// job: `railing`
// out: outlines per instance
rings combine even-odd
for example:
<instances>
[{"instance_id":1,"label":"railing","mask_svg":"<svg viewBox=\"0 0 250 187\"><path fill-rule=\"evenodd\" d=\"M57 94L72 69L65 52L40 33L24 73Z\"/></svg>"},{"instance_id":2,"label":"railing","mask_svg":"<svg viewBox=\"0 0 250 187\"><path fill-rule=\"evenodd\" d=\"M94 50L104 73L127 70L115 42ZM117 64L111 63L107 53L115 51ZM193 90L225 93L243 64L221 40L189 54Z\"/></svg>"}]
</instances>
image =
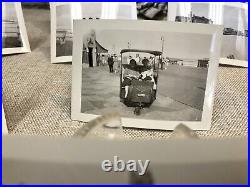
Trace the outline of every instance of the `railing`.
<instances>
[{"instance_id":1,"label":"railing","mask_svg":"<svg viewBox=\"0 0 250 187\"><path fill-rule=\"evenodd\" d=\"M2 31L2 36L5 37L18 37L20 36L20 32L18 22L13 20L3 20L2 25L3 30Z\"/></svg>"}]
</instances>

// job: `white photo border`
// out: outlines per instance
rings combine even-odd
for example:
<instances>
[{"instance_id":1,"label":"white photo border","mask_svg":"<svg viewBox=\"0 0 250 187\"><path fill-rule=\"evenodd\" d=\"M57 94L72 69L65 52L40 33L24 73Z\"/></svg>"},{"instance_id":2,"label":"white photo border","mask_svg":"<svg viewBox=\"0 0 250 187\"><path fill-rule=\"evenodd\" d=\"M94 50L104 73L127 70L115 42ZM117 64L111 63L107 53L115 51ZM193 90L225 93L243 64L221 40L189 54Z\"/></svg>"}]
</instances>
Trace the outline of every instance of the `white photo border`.
<instances>
[{"instance_id":1,"label":"white photo border","mask_svg":"<svg viewBox=\"0 0 250 187\"><path fill-rule=\"evenodd\" d=\"M64 56L56 57L56 10L57 6L64 5L68 5L72 4L72 1L71 3L67 2L68 3L56 2L50 3L51 21L51 63L59 63L68 62L72 62L72 56ZM132 12L131 18L133 19L137 19L137 13L136 4L135 2L118 2L121 3L126 4L131 4L131 6L134 7L134 9ZM132 6L133 5L130 3L134 3L134 5Z\"/></svg>"},{"instance_id":2,"label":"white photo border","mask_svg":"<svg viewBox=\"0 0 250 187\"><path fill-rule=\"evenodd\" d=\"M111 20L113 21L105 20L74 20L73 26L74 28L73 47L72 78L71 116L72 120L77 120L87 122L97 117L97 115L81 113L81 99L82 77L82 69L81 56L81 52L83 40L81 29L85 28L102 27L104 28L115 29L137 30L142 28L146 31L153 31L176 32L182 33L205 34L211 35L212 37L210 57L210 64L208 70L207 80L204 101L202 117L201 121L197 122L189 121L173 121L153 120L122 118L122 127L144 128L149 129L172 130L178 125L182 123L194 130L210 130L213 107L214 95L216 83L218 66L222 37L223 27L216 25L181 23L161 21L141 21Z\"/></svg>"},{"instance_id":3,"label":"white photo border","mask_svg":"<svg viewBox=\"0 0 250 187\"><path fill-rule=\"evenodd\" d=\"M2 106L2 135L7 135L8 134L8 130L6 121L5 114L3 106L3 103Z\"/></svg>"},{"instance_id":4,"label":"white photo border","mask_svg":"<svg viewBox=\"0 0 250 187\"><path fill-rule=\"evenodd\" d=\"M8 48L2 48L2 54L4 55L9 54L22 53L26 53L31 52L30 46L28 38L27 32L23 15L22 7L21 6L21 2L11 2L9 3L14 3L16 13L19 27L20 29L20 34L22 41L23 46L22 47ZM4 2L7 3L9 2Z\"/></svg>"}]
</instances>

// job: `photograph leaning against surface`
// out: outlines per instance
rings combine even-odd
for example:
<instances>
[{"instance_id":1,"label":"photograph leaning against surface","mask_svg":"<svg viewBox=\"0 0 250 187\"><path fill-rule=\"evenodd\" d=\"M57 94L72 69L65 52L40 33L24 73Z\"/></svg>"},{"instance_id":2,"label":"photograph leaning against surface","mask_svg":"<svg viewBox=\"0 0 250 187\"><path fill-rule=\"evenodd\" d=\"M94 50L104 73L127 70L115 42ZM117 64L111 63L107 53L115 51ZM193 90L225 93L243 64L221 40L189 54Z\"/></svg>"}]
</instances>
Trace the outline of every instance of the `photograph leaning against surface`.
<instances>
[{"instance_id":1,"label":"photograph leaning against surface","mask_svg":"<svg viewBox=\"0 0 250 187\"><path fill-rule=\"evenodd\" d=\"M138 2L136 3L137 9L137 18L141 20L141 19L152 20L167 20L168 12L168 2Z\"/></svg>"},{"instance_id":2,"label":"photograph leaning against surface","mask_svg":"<svg viewBox=\"0 0 250 187\"><path fill-rule=\"evenodd\" d=\"M73 37L72 31L73 25L72 20L71 5L69 4L65 4L57 7L56 12L56 57L63 56L72 56L73 40L72 35Z\"/></svg>"},{"instance_id":3,"label":"photograph leaning against surface","mask_svg":"<svg viewBox=\"0 0 250 187\"><path fill-rule=\"evenodd\" d=\"M28 39L25 25L22 10L21 3L11 2L6 2L2 3L2 53L4 54L21 53L30 52L30 48Z\"/></svg>"},{"instance_id":4,"label":"photograph leaning against surface","mask_svg":"<svg viewBox=\"0 0 250 187\"><path fill-rule=\"evenodd\" d=\"M188 2L184 3L171 3L176 5L176 13L175 20L170 21L183 22L187 22L205 24L215 24L224 26L223 33L221 53L222 63L227 63L233 65L246 66L248 59L248 5L244 3L236 2L230 3L224 2L211 2L209 3L205 2L199 3L195 2L193 3Z\"/></svg>"},{"instance_id":5,"label":"photograph leaning against surface","mask_svg":"<svg viewBox=\"0 0 250 187\"><path fill-rule=\"evenodd\" d=\"M13 48L22 47L23 45L20 32L20 29L17 17L16 8L15 3L3 3L2 20L2 29L3 27L2 36L2 48Z\"/></svg>"},{"instance_id":6,"label":"photograph leaning against surface","mask_svg":"<svg viewBox=\"0 0 250 187\"><path fill-rule=\"evenodd\" d=\"M132 123L137 120L143 120L154 123L159 122L167 122L174 124L185 122L195 125L202 123L210 114L211 106L207 103L211 93L214 89L214 82L216 78L216 70L218 63L216 56L217 52L212 50L219 47L214 40L215 36L219 38L222 33L215 33L222 27L212 26L199 26L195 29L191 24L169 23L157 23L150 21L143 22L123 21L93 20L93 21L76 20L74 26L75 44L73 48L73 79L72 95L73 99L72 106L74 114L74 108L78 107L83 120L89 117L99 115L115 112L119 112L122 117ZM213 36L212 31L216 31ZM77 89L77 94L73 93ZM81 98L76 98L78 94ZM75 98L79 103L75 103ZM170 124L169 127L174 126Z\"/></svg>"},{"instance_id":7,"label":"photograph leaning against surface","mask_svg":"<svg viewBox=\"0 0 250 187\"><path fill-rule=\"evenodd\" d=\"M133 3L119 2L120 3L114 2L80 2L82 3L75 2L70 3L51 3L51 31L52 35L51 40L51 48L52 50L51 55L52 59L52 63L61 62L67 62L72 61L73 35L73 20L76 19L137 19L136 10L136 4L132 2Z\"/></svg>"}]
</instances>

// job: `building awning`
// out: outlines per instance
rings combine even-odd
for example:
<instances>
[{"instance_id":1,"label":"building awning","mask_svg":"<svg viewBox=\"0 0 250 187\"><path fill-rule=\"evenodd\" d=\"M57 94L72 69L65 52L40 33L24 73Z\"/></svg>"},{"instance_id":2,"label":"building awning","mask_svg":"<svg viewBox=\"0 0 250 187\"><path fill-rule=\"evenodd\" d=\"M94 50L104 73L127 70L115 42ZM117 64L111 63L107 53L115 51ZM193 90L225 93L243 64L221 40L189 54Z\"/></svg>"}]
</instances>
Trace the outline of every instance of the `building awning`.
<instances>
[{"instance_id":1,"label":"building awning","mask_svg":"<svg viewBox=\"0 0 250 187\"><path fill-rule=\"evenodd\" d=\"M108 53L108 50L106 49L102 46L96 41L95 40L96 44L96 47L97 53Z\"/></svg>"},{"instance_id":2,"label":"building awning","mask_svg":"<svg viewBox=\"0 0 250 187\"><path fill-rule=\"evenodd\" d=\"M162 52L158 51L147 50L133 49L124 49L120 51L122 52L121 53L133 52L144 53L148 53L153 55L158 56L162 54Z\"/></svg>"}]
</instances>

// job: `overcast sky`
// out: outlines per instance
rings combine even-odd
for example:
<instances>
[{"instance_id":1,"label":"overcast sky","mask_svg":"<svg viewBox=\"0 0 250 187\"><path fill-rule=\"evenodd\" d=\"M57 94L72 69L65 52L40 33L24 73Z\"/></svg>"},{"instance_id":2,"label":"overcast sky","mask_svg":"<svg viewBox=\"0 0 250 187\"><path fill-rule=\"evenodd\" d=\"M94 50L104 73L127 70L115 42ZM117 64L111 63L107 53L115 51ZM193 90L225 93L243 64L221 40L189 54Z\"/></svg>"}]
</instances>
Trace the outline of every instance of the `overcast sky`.
<instances>
[{"instance_id":1,"label":"overcast sky","mask_svg":"<svg viewBox=\"0 0 250 187\"><path fill-rule=\"evenodd\" d=\"M192 9L192 13L196 15L197 16L203 17L201 16L203 16L207 18L209 17L209 5L207 4L197 3L193 3L191 9Z\"/></svg>"},{"instance_id":2,"label":"overcast sky","mask_svg":"<svg viewBox=\"0 0 250 187\"><path fill-rule=\"evenodd\" d=\"M56 21L57 29L62 29L71 30L73 26L71 15L71 6L69 5L59 5L61 6L57 6L56 11Z\"/></svg>"},{"instance_id":3,"label":"overcast sky","mask_svg":"<svg viewBox=\"0 0 250 187\"><path fill-rule=\"evenodd\" d=\"M130 44L130 48L148 50L156 50L161 51L162 45L161 36L165 37L164 38L164 55L173 58L187 58L189 59L208 58L209 54L211 42L211 35L195 34L171 33L156 32L142 31L144 30L139 31L117 30L96 30L96 39L103 47L107 49L113 54L114 48L116 53L119 53L121 49L128 48L128 41Z\"/></svg>"},{"instance_id":4,"label":"overcast sky","mask_svg":"<svg viewBox=\"0 0 250 187\"><path fill-rule=\"evenodd\" d=\"M230 27L237 30L240 30L245 31L243 30L248 29L248 24L247 20L248 16L248 12L247 11L243 9L239 9L234 7L229 6L225 6L223 14L224 21L223 22L225 27Z\"/></svg>"},{"instance_id":5,"label":"overcast sky","mask_svg":"<svg viewBox=\"0 0 250 187\"><path fill-rule=\"evenodd\" d=\"M17 20L15 6L14 8L14 3L2 3L2 19L5 20Z\"/></svg>"}]
</instances>

